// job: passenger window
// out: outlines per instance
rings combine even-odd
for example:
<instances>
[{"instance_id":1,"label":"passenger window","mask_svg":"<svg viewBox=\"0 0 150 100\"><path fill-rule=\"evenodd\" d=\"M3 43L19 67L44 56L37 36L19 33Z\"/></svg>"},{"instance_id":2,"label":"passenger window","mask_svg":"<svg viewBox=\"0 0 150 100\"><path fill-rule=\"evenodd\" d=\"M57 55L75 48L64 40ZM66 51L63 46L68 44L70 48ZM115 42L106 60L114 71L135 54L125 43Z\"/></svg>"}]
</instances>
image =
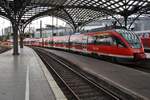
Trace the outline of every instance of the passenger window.
<instances>
[{"instance_id":1,"label":"passenger window","mask_svg":"<svg viewBox=\"0 0 150 100\"><path fill-rule=\"evenodd\" d=\"M87 36L83 36L82 39L82 44L87 44L87 39L88 37Z\"/></svg>"},{"instance_id":2,"label":"passenger window","mask_svg":"<svg viewBox=\"0 0 150 100\"><path fill-rule=\"evenodd\" d=\"M49 41L49 44L53 44L53 41Z\"/></svg>"},{"instance_id":3,"label":"passenger window","mask_svg":"<svg viewBox=\"0 0 150 100\"><path fill-rule=\"evenodd\" d=\"M92 36L89 36L88 39L88 44L95 44L96 42L96 37Z\"/></svg>"},{"instance_id":4,"label":"passenger window","mask_svg":"<svg viewBox=\"0 0 150 100\"><path fill-rule=\"evenodd\" d=\"M106 38L105 39L107 45L112 45L113 41L112 37L110 36Z\"/></svg>"},{"instance_id":5,"label":"passenger window","mask_svg":"<svg viewBox=\"0 0 150 100\"><path fill-rule=\"evenodd\" d=\"M76 39L75 41L75 44L78 45L82 44L82 39L78 38L80 39Z\"/></svg>"},{"instance_id":6,"label":"passenger window","mask_svg":"<svg viewBox=\"0 0 150 100\"><path fill-rule=\"evenodd\" d=\"M99 45L112 45L113 41L112 37L108 35L103 35L105 36L97 36L96 39L96 44Z\"/></svg>"}]
</instances>

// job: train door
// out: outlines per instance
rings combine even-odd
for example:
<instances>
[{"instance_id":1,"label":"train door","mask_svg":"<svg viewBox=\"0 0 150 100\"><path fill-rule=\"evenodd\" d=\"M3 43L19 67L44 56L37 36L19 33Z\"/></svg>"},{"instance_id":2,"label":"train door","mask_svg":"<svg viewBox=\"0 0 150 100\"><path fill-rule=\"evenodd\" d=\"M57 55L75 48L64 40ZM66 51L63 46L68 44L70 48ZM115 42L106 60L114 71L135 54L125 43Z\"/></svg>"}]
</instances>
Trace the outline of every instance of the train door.
<instances>
[{"instance_id":1,"label":"train door","mask_svg":"<svg viewBox=\"0 0 150 100\"><path fill-rule=\"evenodd\" d=\"M111 53L109 53L113 56L117 57L122 56L126 54L128 53L126 52L129 52L126 45L122 40L117 37L113 36L113 38L112 36L113 40L111 48Z\"/></svg>"},{"instance_id":2,"label":"train door","mask_svg":"<svg viewBox=\"0 0 150 100\"><path fill-rule=\"evenodd\" d=\"M82 39L82 48L83 52L86 52L87 54L87 48L88 36L83 36Z\"/></svg>"}]
</instances>

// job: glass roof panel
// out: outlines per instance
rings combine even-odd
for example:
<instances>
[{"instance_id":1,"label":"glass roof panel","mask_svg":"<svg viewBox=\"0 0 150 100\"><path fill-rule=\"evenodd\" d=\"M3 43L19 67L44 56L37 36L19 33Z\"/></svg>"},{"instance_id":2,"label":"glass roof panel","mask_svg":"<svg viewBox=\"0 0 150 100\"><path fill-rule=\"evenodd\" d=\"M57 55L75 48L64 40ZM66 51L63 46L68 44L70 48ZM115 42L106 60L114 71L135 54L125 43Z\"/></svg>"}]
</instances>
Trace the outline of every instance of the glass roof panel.
<instances>
[{"instance_id":1,"label":"glass roof panel","mask_svg":"<svg viewBox=\"0 0 150 100\"><path fill-rule=\"evenodd\" d=\"M144 9L149 10L150 10L146 8L150 8L150 0L29 0L30 1L32 2L28 3L27 2L28 0L16 0L21 3L18 4L27 4L24 10L25 12L23 17L21 18L24 19L31 18L37 16L42 16L41 12L42 13L45 13L42 15L50 14L52 12L48 12L50 9L55 8L55 16L58 16L70 22L72 21L74 23L84 23L92 19L97 19L97 18L105 15L109 16L114 15L119 15L124 14L125 10L127 15L130 14L135 14L141 12L145 12ZM0 12L5 12L5 9L2 8L2 6L7 7L5 4L4 0L0 0ZM11 6L12 1L13 3L14 1L12 0L5 0L8 1ZM11 14L13 14L12 10L14 9L10 7L12 9L10 10ZM142 11L137 11L140 9ZM58 9L59 7L59 11ZM148 10L147 12L149 12Z\"/></svg>"}]
</instances>

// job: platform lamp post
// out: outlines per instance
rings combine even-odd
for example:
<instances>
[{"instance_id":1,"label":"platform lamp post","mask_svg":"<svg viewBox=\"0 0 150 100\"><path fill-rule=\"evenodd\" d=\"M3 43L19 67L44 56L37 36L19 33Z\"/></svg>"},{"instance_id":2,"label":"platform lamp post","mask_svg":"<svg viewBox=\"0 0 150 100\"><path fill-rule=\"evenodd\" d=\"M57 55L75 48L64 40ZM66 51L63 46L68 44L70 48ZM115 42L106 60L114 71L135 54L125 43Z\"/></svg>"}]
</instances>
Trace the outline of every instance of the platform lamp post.
<instances>
[{"instance_id":1,"label":"platform lamp post","mask_svg":"<svg viewBox=\"0 0 150 100\"><path fill-rule=\"evenodd\" d=\"M42 20L40 20L40 38L42 38L42 47L43 45L43 41L42 28Z\"/></svg>"},{"instance_id":2,"label":"platform lamp post","mask_svg":"<svg viewBox=\"0 0 150 100\"><path fill-rule=\"evenodd\" d=\"M28 29L29 33L29 37L32 38L31 35L30 31L30 27L31 23L29 23L29 31Z\"/></svg>"},{"instance_id":3,"label":"platform lamp post","mask_svg":"<svg viewBox=\"0 0 150 100\"><path fill-rule=\"evenodd\" d=\"M52 37L54 34L54 24L53 19L54 21L53 16L52 14L52 16Z\"/></svg>"},{"instance_id":4,"label":"platform lamp post","mask_svg":"<svg viewBox=\"0 0 150 100\"><path fill-rule=\"evenodd\" d=\"M2 27L2 41L4 41L4 27ZM3 26L5 22L3 20Z\"/></svg>"},{"instance_id":5,"label":"platform lamp post","mask_svg":"<svg viewBox=\"0 0 150 100\"><path fill-rule=\"evenodd\" d=\"M2 42L4 40L4 36L3 29L2 27Z\"/></svg>"},{"instance_id":6,"label":"platform lamp post","mask_svg":"<svg viewBox=\"0 0 150 100\"><path fill-rule=\"evenodd\" d=\"M58 34L58 18L56 18L56 31L57 29L56 33ZM60 34L59 33L59 35L60 35Z\"/></svg>"},{"instance_id":7,"label":"platform lamp post","mask_svg":"<svg viewBox=\"0 0 150 100\"><path fill-rule=\"evenodd\" d=\"M69 32L69 43L68 44L69 50L70 52L71 44L71 40L70 42L71 38L71 32Z\"/></svg>"}]
</instances>

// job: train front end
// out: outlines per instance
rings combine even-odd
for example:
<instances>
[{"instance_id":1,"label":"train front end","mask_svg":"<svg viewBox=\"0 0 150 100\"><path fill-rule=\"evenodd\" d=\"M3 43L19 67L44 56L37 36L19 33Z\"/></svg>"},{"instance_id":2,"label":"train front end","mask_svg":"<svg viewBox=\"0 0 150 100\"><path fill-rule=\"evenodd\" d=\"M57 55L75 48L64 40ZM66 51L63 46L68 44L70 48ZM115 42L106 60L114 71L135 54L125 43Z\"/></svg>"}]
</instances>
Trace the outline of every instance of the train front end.
<instances>
[{"instance_id":1,"label":"train front end","mask_svg":"<svg viewBox=\"0 0 150 100\"><path fill-rule=\"evenodd\" d=\"M140 39L136 34L131 31L130 31L123 29L117 29L116 31L125 39L127 46L127 47L132 55L133 56L133 60L135 61L144 60L146 59L146 55L145 54L143 45Z\"/></svg>"}]
</instances>

